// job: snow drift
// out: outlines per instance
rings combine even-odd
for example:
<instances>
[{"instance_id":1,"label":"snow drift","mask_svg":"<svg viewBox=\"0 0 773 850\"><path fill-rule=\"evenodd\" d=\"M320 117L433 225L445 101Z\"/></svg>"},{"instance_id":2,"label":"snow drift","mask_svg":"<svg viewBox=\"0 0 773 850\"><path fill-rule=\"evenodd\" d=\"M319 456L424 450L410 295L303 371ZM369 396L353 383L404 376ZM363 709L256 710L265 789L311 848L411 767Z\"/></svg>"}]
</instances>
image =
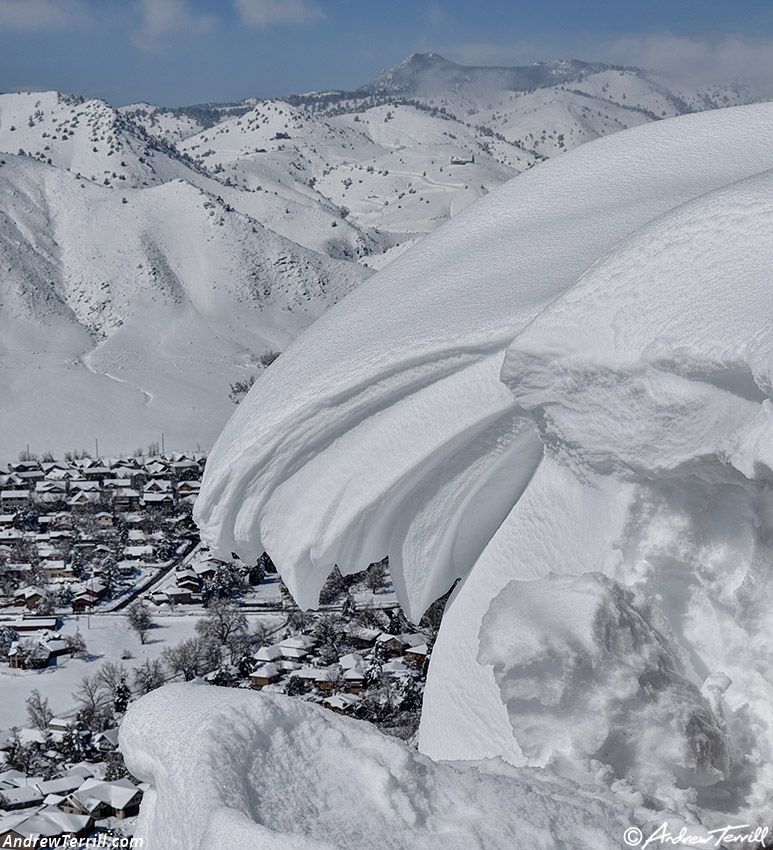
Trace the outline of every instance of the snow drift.
<instances>
[{"instance_id":1,"label":"snow drift","mask_svg":"<svg viewBox=\"0 0 773 850\"><path fill-rule=\"evenodd\" d=\"M515 765L536 763L565 775L606 785L631 802L693 810L707 820L720 813L763 819L771 809L773 780L767 731L773 724L772 616L763 601L771 593L771 313L773 104L679 118L604 138L523 174L460 215L361 287L311 327L262 378L227 425L210 458L196 518L214 548L252 558L267 549L301 605L312 606L333 564L350 573L387 554L400 600L414 619L459 577L433 655L423 712L420 748L435 759L501 758ZM597 717L593 730L581 719L580 704ZM642 730L638 746L622 740Z\"/></svg>"},{"instance_id":2,"label":"snow drift","mask_svg":"<svg viewBox=\"0 0 773 850\"><path fill-rule=\"evenodd\" d=\"M436 764L398 740L383 735L367 722L343 718L318 706L287 697L189 685L171 685L134 703L121 727L121 746L132 774L154 785L144 797L137 832L150 848L213 850L248 847L258 850L482 850L517 844L541 850L618 850L625 830L637 822L650 835L653 813L641 810L633 813L609 796L602 796L566 780L551 778L541 771L510 768L502 762L470 766ZM675 817L672 832L680 830Z\"/></svg>"}]
</instances>

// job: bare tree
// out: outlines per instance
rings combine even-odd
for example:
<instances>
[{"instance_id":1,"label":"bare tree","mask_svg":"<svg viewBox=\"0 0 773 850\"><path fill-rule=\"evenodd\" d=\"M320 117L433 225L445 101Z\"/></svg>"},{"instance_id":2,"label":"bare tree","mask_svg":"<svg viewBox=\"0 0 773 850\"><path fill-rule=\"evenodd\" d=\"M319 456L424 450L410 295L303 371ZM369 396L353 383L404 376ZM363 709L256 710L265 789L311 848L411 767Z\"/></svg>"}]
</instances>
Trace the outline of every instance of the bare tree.
<instances>
[{"instance_id":1,"label":"bare tree","mask_svg":"<svg viewBox=\"0 0 773 850\"><path fill-rule=\"evenodd\" d=\"M37 615L51 615L55 612L56 606L56 601L54 595L50 592L47 591L41 598L35 606Z\"/></svg>"},{"instance_id":2,"label":"bare tree","mask_svg":"<svg viewBox=\"0 0 773 850\"><path fill-rule=\"evenodd\" d=\"M85 676L72 696L79 706L78 716L81 721L92 730L101 731L113 725L114 717L111 709L106 700L102 684L97 674L91 677Z\"/></svg>"},{"instance_id":3,"label":"bare tree","mask_svg":"<svg viewBox=\"0 0 773 850\"><path fill-rule=\"evenodd\" d=\"M98 684L103 690L106 696L111 702L115 702L116 698L121 691L122 687L122 683L125 683L128 673L124 665L109 661L104 661L95 675Z\"/></svg>"},{"instance_id":4,"label":"bare tree","mask_svg":"<svg viewBox=\"0 0 773 850\"><path fill-rule=\"evenodd\" d=\"M247 634L247 621L243 612L233 603L225 599L214 599L209 603L206 616L196 623L196 632L206 639L216 640L221 644L226 644L236 635Z\"/></svg>"},{"instance_id":5,"label":"bare tree","mask_svg":"<svg viewBox=\"0 0 773 850\"><path fill-rule=\"evenodd\" d=\"M165 683L165 677L161 663L158 659L151 660L146 660L139 668L135 668L133 676L134 687L136 692L140 695L144 695L161 686Z\"/></svg>"},{"instance_id":6,"label":"bare tree","mask_svg":"<svg viewBox=\"0 0 773 850\"><path fill-rule=\"evenodd\" d=\"M78 629L74 635L65 637L65 641L70 652L75 657L84 658L87 654L87 649L85 641L79 629Z\"/></svg>"},{"instance_id":7,"label":"bare tree","mask_svg":"<svg viewBox=\"0 0 773 850\"><path fill-rule=\"evenodd\" d=\"M128 624L137 634L141 644L145 645L148 632L152 626L152 617L149 608L143 601L137 600L128 608Z\"/></svg>"},{"instance_id":8,"label":"bare tree","mask_svg":"<svg viewBox=\"0 0 773 850\"><path fill-rule=\"evenodd\" d=\"M30 666L35 655L38 651L41 645L36 641L28 638L19 641L16 647L16 655L17 663L21 668L25 669Z\"/></svg>"},{"instance_id":9,"label":"bare tree","mask_svg":"<svg viewBox=\"0 0 773 850\"><path fill-rule=\"evenodd\" d=\"M387 563L386 559L370 565L365 572L365 584L368 589L375 593L383 586L385 580Z\"/></svg>"},{"instance_id":10,"label":"bare tree","mask_svg":"<svg viewBox=\"0 0 773 850\"><path fill-rule=\"evenodd\" d=\"M32 726L42 731L48 731L53 714L49 706L48 699L41 696L37 689L33 689L30 695L26 700L27 712Z\"/></svg>"},{"instance_id":11,"label":"bare tree","mask_svg":"<svg viewBox=\"0 0 773 850\"><path fill-rule=\"evenodd\" d=\"M193 637L182 641L178 646L166 648L161 656L174 675L181 675L185 681L189 681L195 677L216 668L219 664L219 658L215 659L219 652L214 651L211 643L200 637Z\"/></svg>"},{"instance_id":12,"label":"bare tree","mask_svg":"<svg viewBox=\"0 0 773 850\"><path fill-rule=\"evenodd\" d=\"M276 631L276 629L272 629L264 621L258 621L253 632L253 640L256 648L261 648L270 644L272 637Z\"/></svg>"}]
</instances>

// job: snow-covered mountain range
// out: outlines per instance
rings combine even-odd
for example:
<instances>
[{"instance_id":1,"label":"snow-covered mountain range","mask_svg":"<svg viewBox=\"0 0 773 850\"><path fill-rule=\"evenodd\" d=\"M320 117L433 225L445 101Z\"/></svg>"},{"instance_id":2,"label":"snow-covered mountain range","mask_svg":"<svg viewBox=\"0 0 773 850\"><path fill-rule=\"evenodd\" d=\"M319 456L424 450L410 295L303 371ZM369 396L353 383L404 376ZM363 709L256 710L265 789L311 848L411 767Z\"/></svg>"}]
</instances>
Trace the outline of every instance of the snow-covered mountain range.
<instances>
[{"instance_id":1,"label":"snow-covered mountain range","mask_svg":"<svg viewBox=\"0 0 773 850\"><path fill-rule=\"evenodd\" d=\"M138 104L115 109L103 102L53 92L0 95L0 324L1 457L12 457L28 443L35 451L82 448L98 436L105 451L127 451L164 433L171 448L211 445L230 412L229 384L256 371L260 356L268 349L284 349L303 327L358 283L477 199L518 173L590 139L655 119L749 101L759 94L736 86L685 91L641 70L568 61L517 69L460 67L435 54L415 55L354 92L309 93L276 100L170 109Z\"/></svg>"}]
</instances>

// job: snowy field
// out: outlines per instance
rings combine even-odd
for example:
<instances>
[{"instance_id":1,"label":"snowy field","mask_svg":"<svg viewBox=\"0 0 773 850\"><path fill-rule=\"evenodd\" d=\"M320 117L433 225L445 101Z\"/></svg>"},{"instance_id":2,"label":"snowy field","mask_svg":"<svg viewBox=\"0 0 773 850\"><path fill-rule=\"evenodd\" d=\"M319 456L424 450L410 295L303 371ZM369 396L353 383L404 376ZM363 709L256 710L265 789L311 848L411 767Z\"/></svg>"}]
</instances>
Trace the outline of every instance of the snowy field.
<instances>
[{"instance_id":1,"label":"snowy field","mask_svg":"<svg viewBox=\"0 0 773 850\"><path fill-rule=\"evenodd\" d=\"M114 614L84 615L63 617L62 635L72 635L79 629L86 642L89 657L85 659L62 657L56 659L56 663L42 670L11 670L5 664L0 670L0 729L28 725L25 701L32 689L37 689L43 697L48 698L51 708L57 717L73 717L77 707L72 696L84 676L93 676L103 662L108 661L125 666L130 673L146 661L159 658L165 649L195 635L195 626L200 614L189 612L164 616L153 611L153 626L148 634L146 646L141 645L136 633L129 629L126 617ZM282 620L275 616L247 614L249 626L252 630L259 619L273 626Z\"/></svg>"}]
</instances>

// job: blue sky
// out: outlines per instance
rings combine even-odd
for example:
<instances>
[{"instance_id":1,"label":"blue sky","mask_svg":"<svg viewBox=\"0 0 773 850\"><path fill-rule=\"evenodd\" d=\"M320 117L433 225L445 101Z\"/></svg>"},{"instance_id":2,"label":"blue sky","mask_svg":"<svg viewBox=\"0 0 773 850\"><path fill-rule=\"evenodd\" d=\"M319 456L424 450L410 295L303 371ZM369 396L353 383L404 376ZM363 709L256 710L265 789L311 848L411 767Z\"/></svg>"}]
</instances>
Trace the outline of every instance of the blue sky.
<instances>
[{"instance_id":1,"label":"blue sky","mask_svg":"<svg viewBox=\"0 0 773 850\"><path fill-rule=\"evenodd\" d=\"M773 77L773 5L767 0L649 0L633 4L624 0L544 0L483 2L395 0L389 3L364 0L45 0L0 0L0 90L54 89L105 98L115 105L142 100L169 105L236 100L250 96L267 97L316 89L357 87L414 52L434 51L463 64L524 64L554 58L576 58L661 68L698 79L742 75Z\"/></svg>"}]
</instances>

